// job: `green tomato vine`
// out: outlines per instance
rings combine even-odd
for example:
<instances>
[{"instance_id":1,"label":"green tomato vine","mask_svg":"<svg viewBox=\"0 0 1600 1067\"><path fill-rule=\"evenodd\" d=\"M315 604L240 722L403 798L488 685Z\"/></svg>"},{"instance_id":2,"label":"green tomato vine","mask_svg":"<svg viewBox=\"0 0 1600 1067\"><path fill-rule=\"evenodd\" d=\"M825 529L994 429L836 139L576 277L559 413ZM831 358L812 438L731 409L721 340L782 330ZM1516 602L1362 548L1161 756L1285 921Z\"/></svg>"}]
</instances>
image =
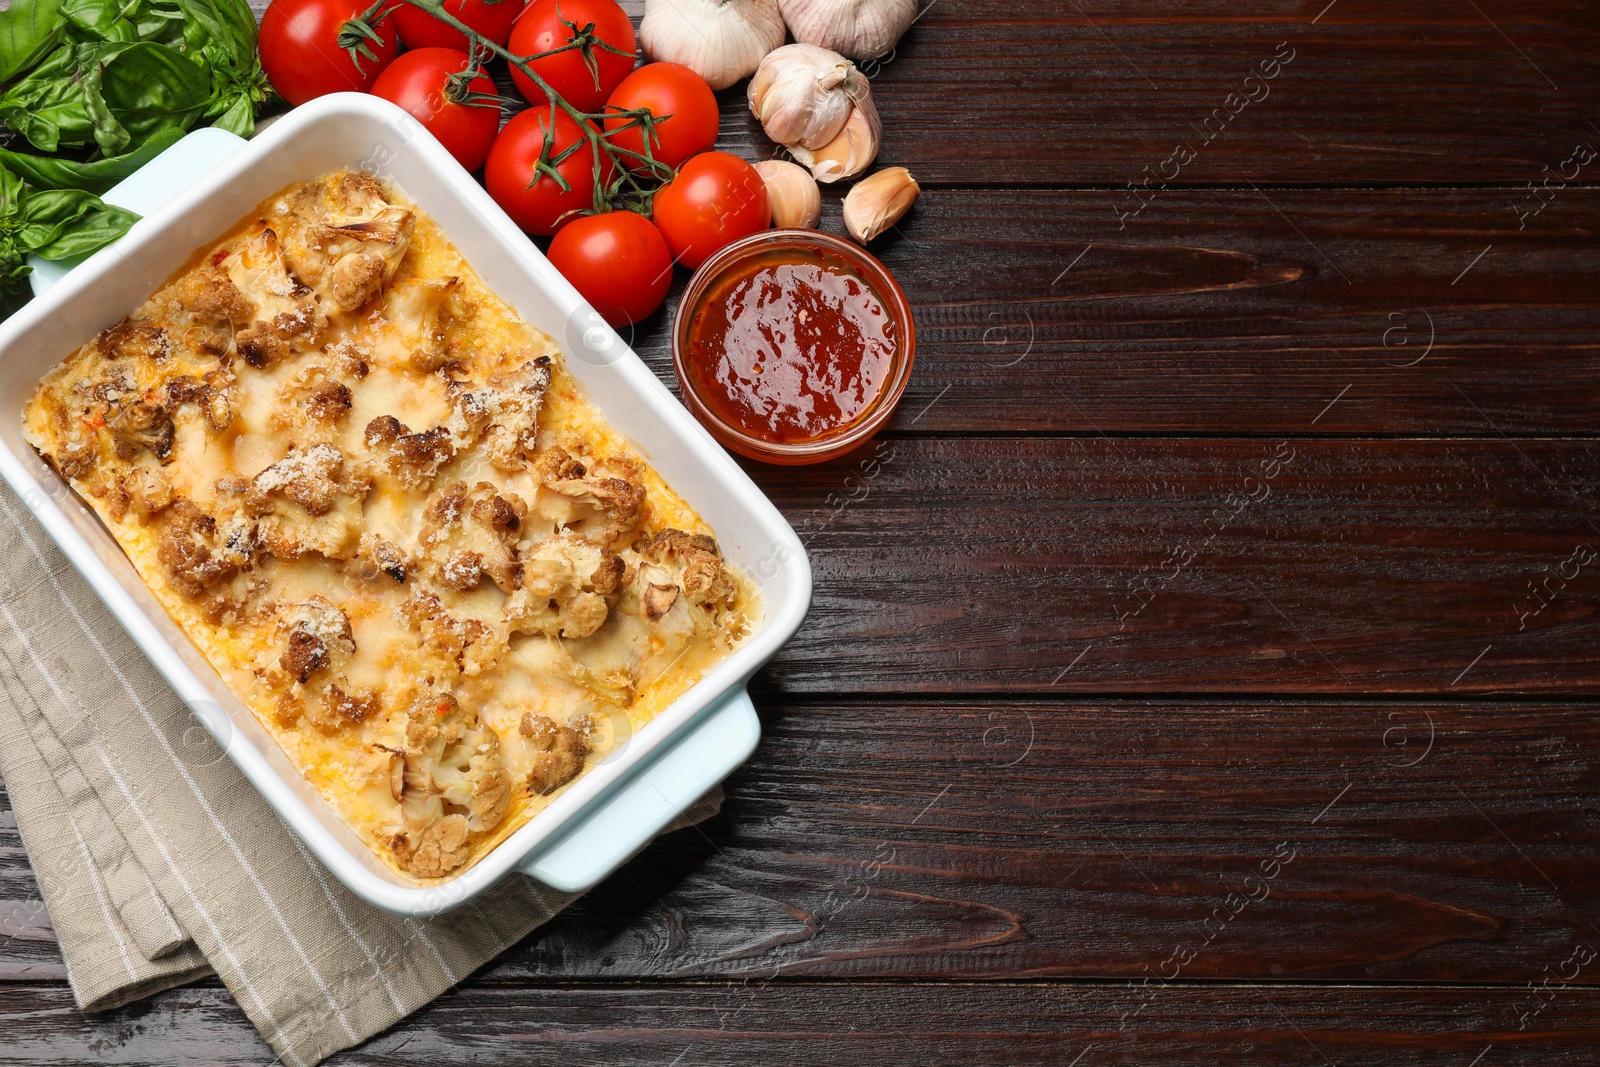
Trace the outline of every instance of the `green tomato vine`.
<instances>
[{"instance_id":1,"label":"green tomato vine","mask_svg":"<svg viewBox=\"0 0 1600 1067\"><path fill-rule=\"evenodd\" d=\"M370 45L383 43L383 21L402 4L417 8L465 35L469 43L469 67L451 78L446 93L452 101L473 106L502 106L502 98L470 91L470 84L491 57L499 57L525 76L545 95L549 110L542 148L529 186L546 177L564 192L571 192L571 184L556 168L587 143L595 161L591 214L599 214L613 209L613 204L649 217L654 193L677 174L674 168L653 157L656 125L671 119L671 115L656 116L646 108L627 109L605 106L598 112L583 112L564 98L530 65L536 60L578 49L598 89L599 75L595 49L632 57L599 37L592 22L581 26L564 18L559 21L572 34L568 44L534 54L520 56L468 26L444 7L443 0L375 0L368 9L343 25L337 39L359 69L363 60L377 61ZM576 122L585 137L559 150L555 147L555 123L558 108ZM643 152L634 151L614 142L616 134L640 128ZM603 160L610 159L614 176L609 183L603 180ZM605 121L623 119L608 129Z\"/></svg>"}]
</instances>

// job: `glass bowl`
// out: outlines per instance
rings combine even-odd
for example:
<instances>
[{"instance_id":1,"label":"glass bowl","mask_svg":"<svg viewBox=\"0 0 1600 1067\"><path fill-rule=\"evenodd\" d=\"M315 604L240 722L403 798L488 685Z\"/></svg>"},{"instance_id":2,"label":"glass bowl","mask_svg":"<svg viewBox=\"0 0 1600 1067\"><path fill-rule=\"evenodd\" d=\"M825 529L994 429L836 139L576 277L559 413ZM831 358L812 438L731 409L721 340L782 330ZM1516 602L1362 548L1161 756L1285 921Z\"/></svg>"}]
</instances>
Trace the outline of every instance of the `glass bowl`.
<instances>
[{"instance_id":1,"label":"glass bowl","mask_svg":"<svg viewBox=\"0 0 1600 1067\"><path fill-rule=\"evenodd\" d=\"M734 242L712 256L692 276L679 303L673 324L672 341L673 362L685 405L719 442L736 453L764 462L788 465L814 464L845 454L871 439L892 415L910 379L915 351L915 330L911 308L899 284L878 260L853 243L816 230L768 230ZM690 328L709 289L729 272L738 270L748 259L786 250L842 260L878 297L895 322L895 348L890 357L887 375L875 398L859 415L836 429L801 441L777 442L755 436L723 419L701 395L701 386L687 364Z\"/></svg>"}]
</instances>

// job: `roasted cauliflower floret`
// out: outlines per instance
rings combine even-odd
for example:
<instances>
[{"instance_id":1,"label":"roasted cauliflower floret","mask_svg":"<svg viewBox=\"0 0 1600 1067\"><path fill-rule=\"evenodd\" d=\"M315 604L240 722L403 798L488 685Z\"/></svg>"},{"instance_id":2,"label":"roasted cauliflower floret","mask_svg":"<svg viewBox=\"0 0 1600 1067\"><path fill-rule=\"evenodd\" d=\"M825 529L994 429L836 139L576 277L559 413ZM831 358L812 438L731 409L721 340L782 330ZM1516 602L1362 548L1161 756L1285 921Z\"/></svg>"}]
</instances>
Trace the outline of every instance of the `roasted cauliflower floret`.
<instances>
[{"instance_id":1,"label":"roasted cauliflower floret","mask_svg":"<svg viewBox=\"0 0 1600 1067\"><path fill-rule=\"evenodd\" d=\"M319 362L300 366L279 388L276 395L278 403L269 417L271 427L287 434L289 439L305 445L320 441L331 441L338 437L354 405L354 395L349 386L335 377L328 367Z\"/></svg>"},{"instance_id":2,"label":"roasted cauliflower floret","mask_svg":"<svg viewBox=\"0 0 1600 1067\"><path fill-rule=\"evenodd\" d=\"M436 594L417 589L397 609L402 619L419 633L421 642L419 666L443 678L475 677L492 668L507 649L506 637L477 619L452 615L444 606Z\"/></svg>"},{"instance_id":3,"label":"roasted cauliflower floret","mask_svg":"<svg viewBox=\"0 0 1600 1067\"><path fill-rule=\"evenodd\" d=\"M349 620L343 610L320 595L313 595L281 612L280 627L285 636L285 647L278 663L286 675L303 685L308 683L313 675L328 669L335 670L356 653L356 645Z\"/></svg>"},{"instance_id":4,"label":"roasted cauliflower floret","mask_svg":"<svg viewBox=\"0 0 1600 1067\"><path fill-rule=\"evenodd\" d=\"M201 600L210 589L252 564L257 550L255 528L241 516L221 523L187 498L175 500L162 514L163 525L158 536L157 556L171 584L189 600Z\"/></svg>"},{"instance_id":5,"label":"roasted cauliflower floret","mask_svg":"<svg viewBox=\"0 0 1600 1067\"><path fill-rule=\"evenodd\" d=\"M531 769L527 781L527 788L532 794L547 795L569 782L581 772L589 752L586 734L570 725L559 724L545 715L527 711L521 718L519 732L533 752Z\"/></svg>"},{"instance_id":6,"label":"roasted cauliflower floret","mask_svg":"<svg viewBox=\"0 0 1600 1067\"><path fill-rule=\"evenodd\" d=\"M178 309L190 315L195 323L225 326L242 326L251 321L255 311L254 305L242 292L229 273L214 266L199 269L184 276L177 288L174 298Z\"/></svg>"},{"instance_id":7,"label":"roasted cauliflower floret","mask_svg":"<svg viewBox=\"0 0 1600 1067\"><path fill-rule=\"evenodd\" d=\"M413 572L415 565L408 553L402 548L369 530L361 535L358 548L358 556L371 565L376 571L386 575L401 584L405 584Z\"/></svg>"},{"instance_id":8,"label":"roasted cauliflower floret","mask_svg":"<svg viewBox=\"0 0 1600 1067\"><path fill-rule=\"evenodd\" d=\"M400 863L415 876L423 878L438 878L450 873L466 861L470 854L467 819L458 814L444 817L413 834L397 835L393 848Z\"/></svg>"},{"instance_id":9,"label":"roasted cauliflower floret","mask_svg":"<svg viewBox=\"0 0 1600 1067\"><path fill-rule=\"evenodd\" d=\"M108 359L144 360L158 363L169 355L170 349L166 333L160 325L126 317L118 323L102 332L95 340Z\"/></svg>"},{"instance_id":10,"label":"roasted cauliflower floret","mask_svg":"<svg viewBox=\"0 0 1600 1067\"><path fill-rule=\"evenodd\" d=\"M319 700L308 701L305 708L307 715L315 725L325 730L334 731L370 720L382 711L381 697L373 691L352 688L348 689L338 683L329 683Z\"/></svg>"},{"instance_id":11,"label":"roasted cauliflower floret","mask_svg":"<svg viewBox=\"0 0 1600 1067\"><path fill-rule=\"evenodd\" d=\"M475 587L482 576L487 576L508 594L516 590L519 573L516 549L526 509L521 500L509 492L501 496L489 482L479 482L469 488L465 482L455 482L437 491L426 505L417 539L424 560L431 566L434 579L448 588L464 591Z\"/></svg>"},{"instance_id":12,"label":"roasted cauliflower floret","mask_svg":"<svg viewBox=\"0 0 1600 1067\"><path fill-rule=\"evenodd\" d=\"M553 446L540 453L534 461L534 473L541 486L538 502L539 513L554 521L558 528L577 532L607 547L615 548L630 539L643 517L645 491L635 466L616 458L603 465L616 473L610 475L606 469L596 471L561 448Z\"/></svg>"},{"instance_id":13,"label":"roasted cauliflower floret","mask_svg":"<svg viewBox=\"0 0 1600 1067\"><path fill-rule=\"evenodd\" d=\"M453 359L451 338L453 324L470 317L470 308L460 291L461 287L458 277L437 279L407 278L391 287L384 296L383 317L400 337L402 347L408 351L406 369L424 372L435 371Z\"/></svg>"},{"instance_id":14,"label":"roasted cauliflower floret","mask_svg":"<svg viewBox=\"0 0 1600 1067\"><path fill-rule=\"evenodd\" d=\"M313 291L295 281L287 271L277 233L272 228L264 227L224 258L220 265L239 290L256 295L255 317L248 325L235 331L234 340L239 356L254 368L267 368L297 353L316 348L327 326L326 317L319 308Z\"/></svg>"},{"instance_id":15,"label":"roasted cauliflower floret","mask_svg":"<svg viewBox=\"0 0 1600 1067\"><path fill-rule=\"evenodd\" d=\"M135 465L127 470L117 474L113 482L116 492L110 502L114 518L120 519L129 505L141 519L146 520L160 513L173 503L175 496L170 484L161 468L144 465Z\"/></svg>"},{"instance_id":16,"label":"roasted cauliflower floret","mask_svg":"<svg viewBox=\"0 0 1600 1067\"><path fill-rule=\"evenodd\" d=\"M291 451L286 457L255 475L244 495L244 508L257 519L260 536L267 549L279 559L293 559L315 552L331 559L348 559L354 554L362 529L362 504L372 483L360 466L347 462L342 452L332 444L323 443Z\"/></svg>"},{"instance_id":17,"label":"roasted cauliflower floret","mask_svg":"<svg viewBox=\"0 0 1600 1067\"><path fill-rule=\"evenodd\" d=\"M325 313L350 314L364 307L390 281L409 247L414 216L409 209L389 202L381 182L369 173L345 172L327 179L302 185L289 194L285 201L284 246L286 263L296 278L320 292Z\"/></svg>"},{"instance_id":18,"label":"roasted cauliflower floret","mask_svg":"<svg viewBox=\"0 0 1600 1067\"><path fill-rule=\"evenodd\" d=\"M507 601L504 612L512 631L576 639L590 636L603 625L623 583L626 570L625 561L608 549L576 533L565 533L543 540L524 550L520 559L523 588Z\"/></svg>"},{"instance_id":19,"label":"roasted cauliflower floret","mask_svg":"<svg viewBox=\"0 0 1600 1067\"><path fill-rule=\"evenodd\" d=\"M200 378L189 375L176 375L166 381L164 388L165 403L169 411L176 413L189 403L195 405L212 429L219 432L228 428L235 416L233 389L236 379L231 370L226 367L218 367Z\"/></svg>"},{"instance_id":20,"label":"roasted cauliflower floret","mask_svg":"<svg viewBox=\"0 0 1600 1067\"><path fill-rule=\"evenodd\" d=\"M106 418L106 426L112 436L117 456L122 459L133 459L142 450L147 450L163 463L170 462L176 429L165 405L154 401L140 399L126 406Z\"/></svg>"},{"instance_id":21,"label":"roasted cauliflower floret","mask_svg":"<svg viewBox=\"0 0 1600 1067\"><path fill-rule=\"evenodd\" d=\"M724 566L715 540L705 535L692 535L678 529L666 529L644 544L639 551L638 583L646 616L655 619L666 613L680 594L693 606L712 609L731 607L736 597L737 587L732 576ZM661 597L652 598L644 591L671 589L664 605Z\"/></svg>"},{"instance_id":22,"label":"roasted cauliflower floret","mask_svg":"<svg viewBox=\"0 0 1600 1067\"><path fill-rule=\"evenodd\" d=\"M449 429L443 426L415 432L393 416L385 415L372 419L364 430L364 440L368 448L383 457L384 467L403 486L410 489L427 488L443 466L456 455L457 445Z\"/></svg>"},{"instance_id":23,"label":"roasted cauliflower floret","mask_svg":"<svg viewBox=\"0 0 1600 1067\"><path fill-rule=\"evenodd\" d=\"M501 764L498 736L470 710L462 706L453 696L427 693L418 698L406 716L404 746L398 754L399 806L405 830L394 838L395 854L404 867L419 877L439 877L466 861L468 833L492 831L503 819L511 797L511 783Z\"/></svg>"},{"instance_id":24,"label":"roasted cauliflower floret","mask_svg":"<svg viewBox=\"0 0 1600 1067\"><path fill-rule=\"evenodd\" d=\"M551 360L546 355L523 361L518 370L490 378L487 389L481 392L481 405L487 412L485 445L490 462L502 471L524 470L535 446L539 412L552 380Z\"/></svg>"}]
</instances>

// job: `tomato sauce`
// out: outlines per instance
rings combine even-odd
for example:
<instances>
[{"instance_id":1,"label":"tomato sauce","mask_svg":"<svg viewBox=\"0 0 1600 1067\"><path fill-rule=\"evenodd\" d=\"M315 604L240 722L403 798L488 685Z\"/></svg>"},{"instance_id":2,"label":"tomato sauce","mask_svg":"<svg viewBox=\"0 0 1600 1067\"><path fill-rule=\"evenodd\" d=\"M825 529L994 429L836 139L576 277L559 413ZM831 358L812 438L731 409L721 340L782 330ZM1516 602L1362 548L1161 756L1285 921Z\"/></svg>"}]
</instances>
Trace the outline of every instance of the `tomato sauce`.
<instances>
[{"instance_id":1,"label":"tomato sauce","mask_svg":"<svg viewBox=\"0 0 1600 1067\"><path fill-rule=\"evenodd\" d=\"M884 300L845 260L822 250L803 250L790 247L750 256L733 263L706 288L688 328L685 365L699 397L720 419L756 438L781 444L812 441L838 433L870 412L894 370L897 325Z\"/></svg>"}]
</instances>

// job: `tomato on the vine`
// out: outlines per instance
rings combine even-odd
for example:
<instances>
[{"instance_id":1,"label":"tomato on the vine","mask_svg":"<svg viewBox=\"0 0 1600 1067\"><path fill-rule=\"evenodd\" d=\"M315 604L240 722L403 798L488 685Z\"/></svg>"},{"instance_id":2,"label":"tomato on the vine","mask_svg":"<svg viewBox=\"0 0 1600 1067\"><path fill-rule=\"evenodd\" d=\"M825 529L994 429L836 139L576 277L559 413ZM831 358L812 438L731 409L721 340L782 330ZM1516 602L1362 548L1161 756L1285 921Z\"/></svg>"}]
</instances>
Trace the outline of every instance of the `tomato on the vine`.
<instances>
[{"instance_id":1,"label":"tomato on the vine","mask_svg":"<svg viewBox=\"0 0 1600 1067\"><path fill-rule=\"evenodd\" d=\"M673 261L667 243L658 228L647 219L631 211L620 210L575 219L554 236L547 255L551 263L612 326L623 326L640 321L662 304L672 281Z\"/></svg>"},{"instance_id":2,"label":"tomato on the vine","mask_svg":"<svg viewBox=\"0 0 1600 1067\"><path fill-rule=\"evenodd\" d=\"M524 8L523 0L443 0L445 10L477 32L503 46L507 43L513 24ZM402 41L408 48L441 47L468 50L468 39L463 33L420 8L401 2L394 10L392 16Z\"/></svg>"},{"instance_id":3,"label":"tomato on the vine","mask_svg":"<svg viewBox=\"0 0 1600 1067\"><path fill-rule=\"evenodd\" d=\"M629 74L609 97L606 108L624 110L647 109L660 120L655 126L650 148L652 157L673 168L713 145L718 132L719 110L714 94L706 81L688 67L671 62L655 62L641 67ZM644 155L643 128L635 126L610 134L613 145ZM604 121L608 131L624 126L629 120L615 116ZM624 156L630 167L638 169L644 164Z\"/></svg>"},{"instance_id":4,"label":"tomato on the vine","mask_svg":"<svg viewBox=\"0 0 1600 1067\"><path fill-rule=\"evenodd\" d=\"M368 92L380 73L399 53L399 41L395 29L384 21L372 28L374 36L363 39L362 46L372 56L360 55L357 63L338 39L347 22L360 16L368 6L367 0L272 0L261 21L258 40L262 65L274 89L293 106L338 91Z\"/></svg>"},{"instance_id":5,"label":"tomato on the vine","mask_svg":"<svg viewBox=\"0 0 1600 1067\"><path fill-rule=\"evenodd\" d=\"M489 148L484 179L488 192L522 230L532 234L549 235L576 216L567 213L588 210L593 204L597 167L601 184L609 183L615 170L609 156L602 152L596 160L596 150L577 121L557 107L553 127L549 125L550 106L537 106L519 113L506 124ZM576 142L584 142L553 167L570 186L565 192L553 178L537 170L547 128L553 130L552 162Z\"/></svg>"},{"instance_id":6,"label":"tomato on the vine","mask_svg":"<svg viewBox=\"0 0 1600 1067\"><path fill-rule=\"evenodd\" d=\"M418 119L469 172L482 165L499 128L500 110L497 101L450 98L455 84L466 80L465 92L478 96L498 97L493 80L480 68L470 80L452 78L466 71L470 63L468 53L448 48L423 48L405 52L381 73L371 92L398 105Z\"/></svg>"},{"instance_id":7,"label":"tomato on the vine","mask_svg":"<svg viewBox=\"0 0 1600 1067\"><path fill-rule=\"evenodd\" d=\"M592 72L580 47L531 61L528 65L560 95L581 112L598 112L612 92L634 67L637 39L632 23L615 0L532 0L512 28L508 48L518 56L532 55L562 47L575 39L574 27L579 32L592 23L595 40L589 48L596 69ZM511 66L512 79L524 97L535 104L546 101L545 93L516 66Z\"/></svg>"},{"instance_id":8,"label":"tomato on the vine","mask_svg":"<svg viewBox=\"0 0 1600 1067\"><path fill-rule=\"evenodd\" d=\"M736 240L769 228L772 217L766 187L759 173L745 161L728 153L713 151L695 155L680 168L676 177L657 191L653 199L653 216L663 233L676 260L694 270L718 250Z\"/></svg>"}]
</instances>

